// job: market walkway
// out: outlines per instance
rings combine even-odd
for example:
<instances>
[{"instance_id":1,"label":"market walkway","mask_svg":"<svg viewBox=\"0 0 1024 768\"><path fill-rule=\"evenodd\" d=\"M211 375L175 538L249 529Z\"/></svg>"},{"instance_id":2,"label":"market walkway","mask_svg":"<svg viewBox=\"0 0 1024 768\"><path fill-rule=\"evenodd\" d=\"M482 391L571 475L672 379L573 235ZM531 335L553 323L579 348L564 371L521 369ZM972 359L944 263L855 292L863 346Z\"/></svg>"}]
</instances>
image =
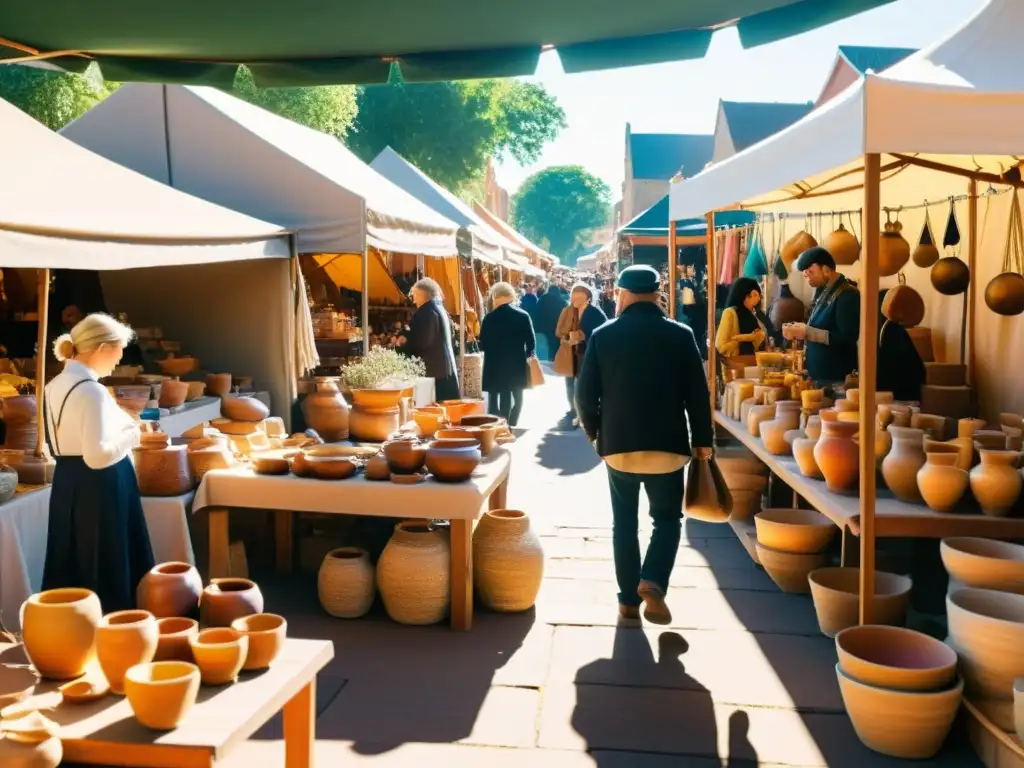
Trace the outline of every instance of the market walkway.
<instances>
[{"instance_id":1,"label":"market walkway","mask_svg":"<svg viewBox=\"0 0 1024 768\"><path fill-rule=\"evenodd\" d=\"M726 526L687 524L669 597L675 620L672 628L618 628L611 548L610 509L604 470L581 435L547 432L565 410L562 381L552 380L545 388L530 393L524 416L527 431L516 444L509 505L529 511L543 536L548 558L546 576L536 612L521 616L478 613L473 632L457 635L444 626L421 628L397 626L384 616L349 622L327 618L316 604L315 586L308 582L268 596L268 607L288 615L292 635L333 639L337 658L319 679L318 752L322 766L425 766L507 768L699 768L779 765L866 768L907 764L875 755L860 745L843 711L834 673L833 644L818 633L810 598L782 594L750 560ZM278 729L270 728L229 763L240 768L282 764ZM969 749L959 745L944 752L942 759L917 765L979 766ZM271 602L287 593L288 606Z\"/></svg>"}]
</instances>

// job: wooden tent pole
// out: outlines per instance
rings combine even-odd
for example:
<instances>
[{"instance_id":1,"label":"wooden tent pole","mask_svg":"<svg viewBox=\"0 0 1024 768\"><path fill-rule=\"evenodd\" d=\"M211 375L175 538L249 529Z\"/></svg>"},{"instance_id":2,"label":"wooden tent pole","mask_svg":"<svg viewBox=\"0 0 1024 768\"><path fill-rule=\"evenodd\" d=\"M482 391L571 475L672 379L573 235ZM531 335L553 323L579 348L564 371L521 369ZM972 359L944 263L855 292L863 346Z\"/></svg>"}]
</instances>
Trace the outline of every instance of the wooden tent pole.
<instances>
[{"instance_id":1,"label":"wooden tent pole","mask_svg":"<svg viewBox=\"0 0 1024 768\"><path fill-rule=\"evenodd\" d=\"M971 387L977 389L976 370L976 326L975 319L977 292L977 263L979 238L978 233L978 182L972 178L968 184L968 265L971 278L965 300L966 321L962 333L962 345L966 344L966 360L962 348L961 361L967 364L967 380ZM977 390L973 395L977 396Z\"/></svg>"},{"instance_id":2,"label":"wooden tent pole","mask_svg":"<svg viewBox=\"0 0 1024 768\"><path fill-rule=\"evenodd\" d=\"M668 233L668 280L669 284L668 289L669 294L668 299L669 315L672 319L676 319L677 313L676 287L678 280L677 247L677 225L675 221L670 221Z\"/></svg>"},{"instance_id":3,"label":"wooden tent pole","mask_svg":"<svg viewBox=\"0 0 1024 768\"><path fill-rule=\"evenodd\" d=\"M717 382L717 352L715 344L716 322L717 285L715 277L717 256L715 245L715 213L711 212L706 215L706 248L707 270L706 275L708 311L707 330L708 356L708 367L707 371L712 411L716 406Z\"/></svg>"},{"instance_id":4,"label":"wooden tent pole","mask_svg":"<svg viewBox=\"0 0 1024 768\"><path fill-rule=\"evenodd\" d=\"M44 407L43 403L46 374L48 321L50 269L39 270L38 300L37 304L38 318L38 327L35 377L36 381L35 389L37 409L37 443L35 454L37 458L43 457L45 444L45 428L46 424Z\"/></svg>"}]
</instances>

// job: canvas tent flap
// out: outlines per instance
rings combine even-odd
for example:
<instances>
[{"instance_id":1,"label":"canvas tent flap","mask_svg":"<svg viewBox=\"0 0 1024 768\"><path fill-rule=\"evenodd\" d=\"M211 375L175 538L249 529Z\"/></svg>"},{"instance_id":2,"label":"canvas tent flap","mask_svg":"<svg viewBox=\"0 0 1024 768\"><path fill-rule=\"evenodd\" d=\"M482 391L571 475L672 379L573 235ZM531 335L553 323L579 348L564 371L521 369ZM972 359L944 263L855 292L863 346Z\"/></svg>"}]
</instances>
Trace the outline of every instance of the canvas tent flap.
<instances>
[{"instance_id":1,"label":"canvas tent flap","mask_svg":"<svg viewBox=\"0 0 1024 768\"><path fill-rule=\"evenodd\" d=\"M454 255L456 226L368 167L335 138L290 121L213 88L129 83L61 131L70 140L175 188L238 211L274 221L297 232L300 252L360 253L366 245L387 251L435 256Z\"/></svg>"},{"instance_id":2,"label":"canvas tent flap","mask_svg":"<svg viewBox=\"0 0 1024 768\"><path fill-rule=\"evenodd\" d=\"M340 288L358 292L362 291L362 254L316 254L313 259L323 268L334 283ZM401 304L405 299L388 270L379 252L372 249L368 254L369 298L374 301L379 300Z\"/></svg>"},{"instance_id":3,"label":"canvas tent flap","mask_svg":"<svg viewBox=\"0 0 1024 768\"><path fill-rule=\"evenodd\" d=\"M531 242L508 224L479 204L474 202L473 209L488 225L521 247L527 254L531 254L554 263L558 263L557 258Z\"/></svg>"}]
</instances>

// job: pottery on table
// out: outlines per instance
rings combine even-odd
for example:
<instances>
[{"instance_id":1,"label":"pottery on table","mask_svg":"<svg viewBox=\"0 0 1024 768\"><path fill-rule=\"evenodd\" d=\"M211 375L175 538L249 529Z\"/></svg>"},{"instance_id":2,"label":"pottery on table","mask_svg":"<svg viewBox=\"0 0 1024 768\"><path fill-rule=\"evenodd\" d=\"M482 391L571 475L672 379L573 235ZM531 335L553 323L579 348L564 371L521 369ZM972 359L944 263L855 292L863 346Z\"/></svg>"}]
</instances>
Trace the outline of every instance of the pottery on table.
<instances>
[{"instance_id":1,"label":"pottery on table","mask_svg":"<svg viewBox=\"0 0 1024 768\"><path fill-rule=\"evenodd\" d=\"M383 446L383 451L391 474L414 474L420 472L426 460L427 446L416 441L399 440L386 442Z\"/></svg>"},{"instance_id":2,"label":"pottery on table","mask_svg":"<svg viewBox=\"0 0 1024 768\"><path fill-rule=\"evenodd\" d=\"M248 654L249 637L229 627L207 628L191 638L190 643L194 659L200 671L203 685L214 686L224 685L234 682L242 670Z\"/></svg>"},{"instance_id":3,"label":"pottery on table","mask_svg":"<svg viewBox=\"0 0 1024 768\"><path fill-rule=\"evenodd\" d=\"M908 759L927 759L938 753L950 732L963 696L964 682L959 679L953 686L937 691L910 691L892 690L869 685L854 679L842 671L837 663L836 670L843 702L858 737L869 749L887 756Z\"/></svg>"},{"instance_id":4,"label":"pottery on table","mask_svg":"<svg viewBox=\"0 0 1024 768\"><path fill-rule=\"evenodd\" d=\"M199 632L199 626L197 621L191 618L175 617L157 619L158 637L157 647L152 661L193 661L190 643L190 639Z\"/></svg>"},{"instance_id":5,"label":"pottery on table","mask_svg":"<svg viewBox=\"0 0 1024 768\"><path fill-rule=\"evenodd\" d=\"M814 458L825 479L828 490L835 493L847 492L856 487L859 480L859 447L853 439L859 428L857 423L829 421L823 419L821 436L814 448Z\"/></svg>"},{"instance_id":6,"label":"pottery on table","mask_svg":"<svg viewBox=\"0 0 1024 768\"><path fill-rule=\"evenodd\" d=\"M206 388L206 384L204 382L190 381L187 384L187 388L186 401L194 401L204 396Z\"/></svg>"},{"instance_id":7,"label":"pottery on table","mask_svg":"<svg viewBox=\"0 0 1024 768\"><path fill-rule=\"evenodd\" d=\"M219 445L212 447L194 449L190 446L187 452L187 463L194 482L198 485L209 471L228 469L235 463L231 452L226 446L226 440L224 448Z\"/></svg>"},{"instance_id":8,"label":"pottery on table","mask_svg":"<svg viewBox=\"0 0 1024 768\"><path fill-rule=\"evenodd\" d=\"M287 633L287 622L282 616L262 613L236 619L230 627L248 638L248 651L242 670L255 671L268 669L283 648Z\"/></svg>"},{"instance_id":9,"label":"pottery on table","mask_svg":"<svg viewBox=\"0 0 1024 768\"><path fill-rule=\"evenodd\" d=\"M238 396L226 395L221 398L221 415L225 418L235 421L244 422L261 422L270 415L270 410L263 402L256 398L247 396Z\"/></svg>"},{"instance_id":10,"label":"pottery on table","mask_svg":"<svg viewBox=\"0 0 1024 768\"><path fill-rule=\"evenodd\" d=\"M891 426L888 429L893 439L892 447L882 464L882 474L887 486L899 500L908 503L920 503L922 499L917 480L918 471L924 466L926 459L923 447L924 431L918 428L906 428Z\"/></svg>"},{"instance_id":11,"label":"pottery on table","mask_svg":"<svg viewBox=\"0 0 1024 768\"><path fill-rule=\"evenodd\" d=\"M188 395L188 383L175 379L168 379L162 383L159 396L159 406L162 408L174 408L182 405L185 401Z\"/></svg>"},{"instance_id":12,"label":"pottery on table","mask_svg":"<svg viewBox=\"0 0 1024 768\"><path fill-rule=\"evenodd\" d=\"M401 425L398 407L390 408L364 408L360 406L354 406L349 414L349 434L352 440L364 442L381 443L387 441L390 435L398 430Z\"/></svg>"},{"instance_id":13,"label":"pottery on table","mask_svg":"<svg viewBox=\"0 0 1024 768\"><path fill-rule=\"evenodd\" d=\"M462 439L436 439L429 444L425 463L426 468L434 478L441 482L463 482L469 479L481 460L482 456L477 441L471 438Z\"/></svg>"},{"instance_id":14,"label":"pottery on table","mask_svg":"<svg viewBox=\"0 0 1024 768\"><path fill-rule=\"evenodd\" d=\"M404 391L400 389L352 389L352 403L356 408L373 409L385 409L398 408Z\"/></svg>"},{"instance_id":15,"label":"pottery on table","mask_svg":"<svg viewBox=\"0 0 1024 768\"><path fill-rule=\"evenodd\" d=\"M96 656L96 631L102 617L102 612L98 596L89 590L76 588L61 588L31 595L21 608L22 641L27 655L41 677L56 680L67 680L80 677Z\"/></svg>"},{"instance_id":16,"label":"pottery on table","mask_svg":"<svg viewBox=\"0 0 1024 768\"><path fill-rule=\"evenodd\" d=\"M306 423L328 442L335 442L349 438L349 426L350 408L335 383L327 379L317 379L315 391L309 394L303 399L301 407Z\"/></svg>"},{"instance_id":17,"label":"pottery on table","mask_svg":"<svg viewBox=\"0 0 1024 768\"><path fill-rule=\"evenodd\" d=\"M26 711L0 721L0 764L6 768L56 768L62 763L63 751L59 725L37 711Z\"/></svg>"},{"instance_id":18,"label":"pottery on table","mask_svg":"<svg viewBox=\"0 0 1024 768\"><path fill-rule=\"evenodd\" d=\"M416 423L419 435L424 438L428 438L433 437L437 430L441 428L447 423L447 412L442 408L438 406L414 409L412 415L413 419Z\"/></svg>"},{"instance_id":19,"label":"pottery on table","mask_svg":"<svg viewBox=\"0 0 1024 768\"><path fill-rule=\"evenodd\" d=\"M126 610L112 613L103 617L97 629L96 642L98 661L113 693L122 694L124 690L124 675L130 667L152 661L157 648L159 633L155 617L147 611L139 610Z\"/></svg>"},{"instance_id":20,"label":"pottery on table","mask_svg":"<svg viewBox=\"0 0 1024 768\"><path fill-rule=\"evenodd\" d=\"M955 683L958 659L956 652L943 642L920 632L902 627L878 625L861 625L845 628L836 634L835 639L840 668L846 675L865 684L893 690L918 691L933 691L948 688Z\"/></svg>"},{"instance_id":21,"label":"pottery on table","mask_svg":"<svg viewBox=\"0 0 1024 768\"><path fill-rule=\"evenodd\" d=\"M822 428L822 419L820 415L815 414L808 417L804 426L804 431L807 438L816 441L820 439Z\"/></svg>"},{"instance_id":22,"label":"pottery on table","mask_svg":"<svg viewBox=\"0 0 1024 768\"><path fill-rule=\"evenodd\" d=\"M477 415L486 415L486 404L484 400L480 399L465 398L460 400L451 400L443 401L437 404L445 409L450 423L455 424L460 424L464 416Z\"/></svg>"},{"instance_id":23,"label":"pottery on table","mask_svg":"<svg viewBox=\"0 0 1024 768\"><path fill-rule=\"evenodd\" d=\"M937 441L943 441L946 436L946 417L932 414L916 413L911 416L911 428L920 429L926 433L928 437Z\"/></svg>"},{"instance_id":24,"label":"pottery on table","mask_svg":"<svg viewBox=\"0 0 1024 768\"><path fill-rule=\"evenodd\" d=\"M804 437L803 437L794 439L792 446L792 452L798 468L801 474L806 477L813 478L823 478L822 473L814 457L814 450L818 440Z\"/></svg>"},{"instance_id":25,"label":"pottery on table","mask_svg":"<svg viewBox=\"0 0 1024 768\"><path fill-rule=\"evenodd\" d=\"M209 395L215 397L223 397L231 392L232 382L232 376L228 373L221 373L219 374L209 374L206 378L206 388Z\"/></svg>"},{"instance_id":26,"label":"pottery on table","mask_svg":"<svg viewBox=\"0 0 1024 768\"><path fill-rule=\"evenodd\" d=\"M965 494L969 484L969 473L957 466L960 459L959 453L926 452L926 464L920 468L917 474L917 482L920 494L927 506L934 511L944 513L952 512Z\"/></svg>"},{"instance_id":27,"label":"pottery on table","mask_svg":"<svg viewBox=\"0 0 1024 768\"><path fill-rule=\"evenodd\" d=\"M952 590L954 580L962 586L1024 594L1024 546L1017 544L976 537L949 537L940 542L940 553L943 564L950 577Z\"/></svg>"},{"instance_id":28,"label":"pottery on table","mask_svg":"<svg viewBox=\"0 0 1024 768\"><path fill-rule=\"evenodd\" d=\"M985 589L965 587L950 592L946 599L949 641L960 657L961 673L965 680L968 696L1003 701L1012 701L1013 680L1024 675L1024 612L1024 596Z\"/></svg>"},{"instance_id":29,"label":"pottery on table","mask_svg":"<svg viewBox=\"0 0 1024 768\"><path fill-rule=\"evenodd\" d=\"M290 472L291 466L287 459L279 457L257 457L252 458L253 469L256 474L265 475L286 475Z\"/></svg>"},{"instance_id":30,"label":"pottery on table","mask_svg":"<svg viewBox=\"0 0 1024 768\"><path fill-rule=\"evenodd\" d=\"M25 395L18 395L2 399L2 416L5 426L5 437L4 448L29 452L35 451L38 439L37 404L35 396Z\"/></svg>"},{"instance_id":31,"label":"pottery on table","mask_svg":"<svg viewBox=\"0 0 1024 768\"><path fill-rule=\"evenodd\" d=\"M370 609L374 601L376 590L376 580L375 569L366 550L354 547L341 547L328 552L323 561L318 572L317 585L318 595L322 606L329 615L339 618L358 618L364 616Z\"/></svg>"},{"instance_id":32,"label":"pottery on table","mask_svg":"<svg viewBox=\"0 0 1024 768\"><path fill-rule=\"evenodd\" d=\"M367 480L374 481L387 481L391 479L391 471L387 459L382 455L376 455L368 459L364 467L364 475Z\"/></svg>"},{"instance_id":33,"label":"pottery on table","mask_svg":"<svg viewBox=\"0 0 1024 768\"><path fill-rule=\"evenodd\" d=\"M264 612L264 598L257 584L249 579L233 577L213 579L203 592L200 603L201 623L208 627L229 627L235 619Z\"/></svg>"},{"instance_id":34,"label":"pottery on table","mask_svg":"<svg viewBox=\"0 0 1024 768\"><path fill-rule=\"evenodd\" d=\"M153 614L156 618L175 617L198 617L199 600L203 590L202 579L194 566L184 562L166 562L155 566L141 579L136 592L136 601L139 608Z\"/></svg>"},{"instance_id":35,"label":"pottery on table","mask_svg":"<svg viewBox=\"0 0 1024 768\"><path fill-rule=\"evenodd\" d=\"M810 590L820 630L830 638L842 630L858 624L859 620L860 569L855 567L830 567L816 570L809 575ZM876 570L873 606L875 624L899 626L905 623L908 609L912 580L906 576Z\"/></svg>"},{"instance_id":36,"label":"pottery on table","mask_svg":"<svg viewBox=\"0 0 1024 768\"><path fill-rule=\"evenodd\" d=\"M179 661L158 661L134 666L125 674L125 691L126 697L137 720L147 728L160 731L173 730L182 724L196 701L200 687L201 677L200 669L195 664Z\"/></svg>"},{"instance_id":37,"label":"pottery on table","mask_svg":"<svg viewBox=\"0 0 1024 768\"><path fill-rule=\"evenodd\" d=\"M1017 468L1020 456L1017 451L981 449L979 453L981 458L981 463L970 471L970 485L972 493L986 515L1004 517L1008 515L1020 496L1024 480Z\"/></svg>"},{"instance_id":38,"label":"pottery on table","mask_svg":"<svg viewBox=\"0 0 1024 768\"><path fill-rule=\"evenodd\" d=\"M142 496L180 496L191 490L193 486L192 474L189 465L187 448L183 445L173 445L164 449L150 450L139 448L133 450L135 468L138 479L139 490Z\"/></svg>"},{"instance_id":39,"label":"pottery on table","mask_svg":"<svg viewBox=\"0 0 1024 768\"><path fill-rule=\"evenodd\" d=\"M473 533L473 576L478 595L485 606L499 612L515 612L526 611L534 605L541 586L544 569L544 553L540 538L532 526L529 516L523 511L501 509L485 512Z\"/></svg>"},{"instance_id":40,"label":"pottery on table","mask_svg":"<svg viewBox=\"0 0 1024 768\"><path fill-rule=\"evenodd\" d=\"M97 675L91 679L87 676L61 685L58 690L61 694L62 702L75 705L92 703L106 697L110 692L110 685L102 677Z\"/></svg>"},{"instance_id":41,"label":"pottery on table","mask_svg":"<svg viewBox=\"0 0 1024 768\"><path fill-rule=\"evenodd\" d=\"M792 553L769 548L757 541L756 548L759 562L774 582L786 593L807 594L810 590L808 579L808 573L824 566L828 560L827 552L809 553Z\"/></svg>"},{"instance_id":42,"label":"pottery on table","mask_svg":"<svg viewBox=\"0 0 1024 768\"><path fill-rule=\"evenodd\" d=\"M1008 450L1008 436L1001 430L977 430L973 436L976 452L980 452L980 450Z\"/></svg>"},{"instance_id":43,"label":"pottery on table","mask_svg":"<svg viewBox=\"0 0 1024 768\"><path fill-rule=\"evenodd\" d=\"M447 537L436 527L426 522L412 521L397 524L378 561L376 570L377 582L386 611L393 620L402 624L421 625L435 624L443 620L447 614L450 600L450 549Z\"/></svg>"},{"instance_id":44,"label":"pottery on table","mask_svg":"<svg viewBox=\"0 0 1024 768\"><path fill-rule=\"evenodd\" d=\"M296 476L324 480L343 480L355 476L359 466L350 458L342 456L316 455L303 450L298 452L292 461L291 470Z\"/></svg>"},{"instance_id":45,"label":"pottery on table","mask_svg":"<svg viewBox=\"0 0 1024 768\"><path fill-rule=\"evenodd\" d=\"M751 408L746 419L746 423L749 434L754 437L759 437L760 433L760 426L761 422L774 419L776 414L776 407L773 403L772 405L756 405Z\"/></svg>"},{"instance_id":46,"label":"pottery on table","mask_svg":"<svg viewBox=\"0 0 1024 768\"><path fill-rule=\"evenodd\" d=\"M785 439L786 432L793 428L788 421L776 419L759 422L759 428L760 436L765 448L773 455L791 455L793 446Z\"/></svg>"},{"instance_id":47,"label":"pottery on table","mask_svg":"<svg viewBox=\"0 0 1024 768\"><path fill-rule=\"evenodd\" d=\"M788 509L777 508L763 510L754 517L757 540L766 547L783 552L806 554L814 554L826 549L836 533L836 526L827 518L816 511L796 508Z\"/></svg>"},{"instance_id":48,"label":"pottery on table","mask_svg":"<svg viewBox=\"0 0 1024 768\"><path fill-rule=\"evenodd\" d=\"M974 442L974 436L977 431L984 429L985 423L983 419L963 418L957 422L957 437L948 443L957 447L959 455L957 466L961 469L968 471L974 466L976 457Z\"/></svg>"}]
</instances>

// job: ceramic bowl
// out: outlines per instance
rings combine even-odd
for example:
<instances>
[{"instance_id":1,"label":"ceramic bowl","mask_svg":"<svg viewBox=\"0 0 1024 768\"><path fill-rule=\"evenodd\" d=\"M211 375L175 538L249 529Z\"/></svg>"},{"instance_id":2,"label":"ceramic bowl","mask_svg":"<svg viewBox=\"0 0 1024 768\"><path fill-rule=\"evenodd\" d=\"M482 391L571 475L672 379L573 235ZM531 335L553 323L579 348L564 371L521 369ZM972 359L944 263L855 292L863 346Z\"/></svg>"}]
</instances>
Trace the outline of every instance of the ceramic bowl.
<instances>
[{"instance_id":1,"label":"ceramic bowl","mask_svg":"<svg viewBox=\"0 0 1024 768\"><path fill-rule=\"evenodd\" d=\"M201 681L200 669L194 664L177 661L163 661L136 665L130 668L125 675L125 693L136 719L149 729L164 731L175 729L183 722L196 701Z\"/></svg>"},{"instance_id":2,"label":"ceramic bowl","mask_svg":"<svg viewBox=\"0 0 1024 768\"><path fill-rule=\"evenodd\" d=\"M481 460L482 456L477 440L470 438L461 439L439 439L432 441L429 445L426 460L426 469L440 482L463 482L469 479Z\"/></svg>"},{"instance_id":3,"label":"ceramic bowl","mask_svg":"<svg viewBox=\"0 0 1024 768\"><path fill-rule=\"evenodd\" d=\"M423 468L427 453L427 445L408 440L394 440L384 444L383 451L391 473L396 474L416 474Z\"/></svg>"},{"instance_id":4,"label":"ceramic bowl","mask_svg":"<svg viewBox=\"0 0 1024 768\"><path fill-rule=\"evenodd\" d=\"M859 621L859 568L845 567L818 568L808 575L809 585L819 626L824 635L832 637L841 630L857 625ZM875 571L874 620L877 625L901 625L905 623L912 583L910 577L881 571Z\"/></svg>"},{"instance_id":5,"label":"ceramic bowl","mask_svg":"<svg viewBox=\"0 0 1024 768\"><path fill-rule=\"evenodd\" d=\"M153 661L174 661L193 662L190 640L200 632L198 622L193 619L177 617L168 617L157 620L158 636L157 648Z\"/></svg>"},{"instance_id":6,"label":"ceramic bowl","mask_svg":"<svg viewBox=\"0 0 1024 768\"><path fill-rule=\"evenodd\" d=\"M1013 681L1024 675L1024 655L1019 650L1024 647L1024 596L983 589L965 587L949 593L946 599L949 641L960 656L961 670L970 697L1007 701L1012 700Z\"/></svg>"},{"instance_id":7,"label":"ceramic bowl","mask_svg":"<svg viewBox=\"0 0 1024 768\"><path fill-rule=\"evenodd\" d=\"M948 688L954 684L958 659L956 652L946 644L920 632L900 627L872 625L852 626L839 632L835 638L840 669L848 676L863 683L892 690L919 691L934 691Z\"/></svg>"},{"instance_id":8,"label":"ceramic bowl","mask_svg":"<svg viewBox=\"0 0 1024 768\"><path fill-rule=\"evenodd\" d=\"M282 616L263 613L237 619L232 624L232 629L247 637L249 646L247 656L243 666L244 670L250 671L267 669L283 648L287 632L287 622Z\"/></svg>"},{"instance_id":9,"label":"ceramic bowl","mask_svg":"<svg viewBox=\"0 0 1024 768\"><path fill-rule=\"evenodd\" d=\"M971 537L952 537L941 540L940 551L943 564L950 576L952 589L954 580L963 586L1024 594L1024 546L995 540Z\"/></svg>"},{"instance_id":10,"label":"ceramic bowl","mask_svg":"<svg viewBox=\"0 0 1024 768\"><path fill-rule=\"evenodd\" d=\"M820 552L827 548L837 530L836 526L827 518L815 510L793 509L765 509L754 517L758 541L767 547L784 552L810 554Z\"/></svg>"},{"instance_id":11,"label":"ceramic bowl","mask_svg":"<svg viewBox=\"0 0 1024 768\"><path fill-rule=\"evenodd\" d=\"M183 376L195 370L198 366L198 360L193 357L168 357L168 358L156 361L164 375L169 376Z\"/></svg>"},{"instance_id":12,"label":"ceramic bowl","mask_svg":"<svg viewBox=\"0 0 1024 768\"><path fill-rule=\"evenodd\" d=\"M244 665L248 654L249 640L247 636L231 628L222 627L203 630L189 640L194 658L201 673L201 678L204 685L224 685L235 681Z\"/></svg>"}]
</instances>

